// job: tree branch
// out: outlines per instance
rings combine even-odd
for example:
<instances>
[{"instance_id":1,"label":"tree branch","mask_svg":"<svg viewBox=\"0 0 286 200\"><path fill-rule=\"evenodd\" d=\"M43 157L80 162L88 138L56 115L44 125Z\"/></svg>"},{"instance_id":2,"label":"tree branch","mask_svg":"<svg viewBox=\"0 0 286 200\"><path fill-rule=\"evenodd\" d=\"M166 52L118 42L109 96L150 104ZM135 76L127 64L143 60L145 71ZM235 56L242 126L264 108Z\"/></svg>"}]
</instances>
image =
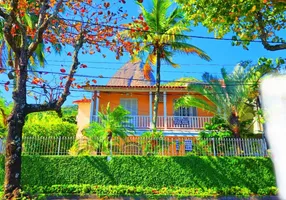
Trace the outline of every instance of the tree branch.
<instances>
[{"instance_id":1,"label":"tree branch","mask_svg":"<svg viewBox=\"0 0 286 200\"><path fill-rule=\"evenodd\" d=\"M51 19L55 17L58 13L61 6L63 2L63 0L59 0L56 6L54 13L48 18L46 18L46 11L48 8L48 2L49 1L45 0L44 1L41 8L38 22L37 27L38 27L37 32L36 32L34 41L29 45L28 50L28 56L30 57L36 49L39 44L42 43L43 39L43 34L44 32L47 28L49 24Z\"/></svg>"},{"instance_id":2,"label":"tree branch","mask_svg":"<svg viewBox=\"0 0 286 200\"><path fill-rule=\"evenodd\" d=\"M267 40L268 36L265 30L265 27L263 23L263 18L261 12L258 12L257 15L258 24L260 29L259 31L260 35L260 38L265 49L270 50L268 51L273 51L282 50L286 49L286 43L279 44L275 45L270 45L268 41Z\"/></svg>"},{"instance_id":3,"label":"tree branch","mask_svg":"<svg viewBox=\"0 0 286 200\"><path fill-rule=\"evenodd\" d=\"M62 93L60 98L58 99L57 104L57 108L60 108L66 100L67 97L70 93L70 87L72 83L74 75L75 74L79 64L80 64L78 60L78 54L83 45L84 41L84 35L83 31L81 31L80 36L78 40L75 45L75 50L73 54L73 62L70 68L70 70L67 81L65 85L65 87Z\"/></svg>"},{"instance_id":4,"label":"tree branch","mask_svg":"<svg viewBox=\"0 0 286 200\"><path fill-rule=\"evenodd\" d=\"M28 114L36 112L49 111L55 111L56 109L56 101L54 101L49 103L43 104L26 104L25 109L25 113Z\"/></svg>"}]
</instances>

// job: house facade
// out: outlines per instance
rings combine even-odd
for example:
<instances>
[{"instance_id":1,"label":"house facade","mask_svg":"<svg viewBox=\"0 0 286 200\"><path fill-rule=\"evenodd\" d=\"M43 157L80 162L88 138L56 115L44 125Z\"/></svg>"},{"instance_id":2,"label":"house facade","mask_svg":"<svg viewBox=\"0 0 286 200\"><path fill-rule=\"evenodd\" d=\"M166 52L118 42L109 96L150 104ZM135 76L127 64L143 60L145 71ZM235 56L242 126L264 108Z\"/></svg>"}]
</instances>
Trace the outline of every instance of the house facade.
<instances>
[{"instance_id":1,"label":"house facade","mask_svg":"<svg viewBox=\"0 0 286 200\"><path fill-rule=\"evenodd\" d=\"M79 132L90 123L98 120L98 113L105 109L109 102L111 109L115 108L116 106L121 105L130 112L130 121L134 126L136 131L136 135L141 135L142 133L152 129L152 122L155 91L155 86L125 86L103 85L99 85L95 86L86 86L83 88L94 93L93 98L74 101L74 103L78 104L78 118L77 116ZM175 109L175 101L179 98L186 94L197 95L189 91L188 93L186 86L161 86L159 98L157 125L157 129L163 131L164 135L185 136L190 136L197 135L198 133L203 127L206 122L209 122L213 114L203 110L193 107L186 108L182 107ZM204 98L199 96L198 96L198 98Z\"/></svg>"}]
</instances>

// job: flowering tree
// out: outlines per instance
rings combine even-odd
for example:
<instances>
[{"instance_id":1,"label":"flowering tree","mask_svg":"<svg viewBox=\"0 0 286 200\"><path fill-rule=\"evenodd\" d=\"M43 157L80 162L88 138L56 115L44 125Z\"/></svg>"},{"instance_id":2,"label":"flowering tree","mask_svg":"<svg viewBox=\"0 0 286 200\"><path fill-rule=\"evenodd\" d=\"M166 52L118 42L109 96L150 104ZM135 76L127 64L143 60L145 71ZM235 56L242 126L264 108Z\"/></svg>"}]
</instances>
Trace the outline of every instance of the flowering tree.
<instances>
[{"instance_id":1,"label":"flowering tree","mask_svg":"<svg viewBox=\"0 0 286 200\"><path fill-rule=\"evenodd\" d=\"M251 41L258 39L260 40L264 48L270 51L286 50L285 38L282 33L286 27L285 14L286 4L285 0L248 0L244 1L236 0L229 1L223 0L210 1L206 0L188 1L190 0L176 0L182 7L190 21L195 25L203 24L210 32L214 32L216 37L220 38L229 33L233 34L233 45L242 45L246 50Z\"/></svg>"},{"instance_id":2,"label":"flowering tree","mask_svg":"<svg viewBox=\"0 0 286 200\"><path fill-rule=\"evenodd\" d=\"M84 64L81 64L78 57L80 52L93 54L96 52L101 53L101 48L106 47L116 52L118 58L121 54L121 48L116 48L117 42L111 39L117 30L109 24L115 24L121 19L127 16L120 7L115 8L107 1L96 4L93 0L76 0L72 1L54 0L8 0L0 2L0 19L3 32L3 38L2 42L5 41L9 54L8 66L4 68L3 62L0 66L2 72L9 71L8 76L12 80L14 88L12 95L13 101L13 108L11 114L8 118L8 133L6 146L5 179L5 198L11 199L19 195L21 172L22 130L25 122L24 120L27 115L34 112L47 111L55 111L61 116L61 107L70 93L70 87L80 87L75 82L74 75L79 67L88 67ZM54 87L49 86L49 81L45 80L42 73L38 73L29 67L38 53L42 53L60 52L63 46L67 46L74 49L66 54L72 57L72 63L68 73L62 77L63 81L58 86ZM27 102L27 94L30 85L38 89L37 94L45 96L44 100L38 101L34 104ZM10 80L4 84L6 90L9 90ZM59 69L63 74L67 71L64 69ZM120 4L126 2L123 0L118 0ZM35 95L35 99L39 98Z\"/></svg>"}]
</instances>

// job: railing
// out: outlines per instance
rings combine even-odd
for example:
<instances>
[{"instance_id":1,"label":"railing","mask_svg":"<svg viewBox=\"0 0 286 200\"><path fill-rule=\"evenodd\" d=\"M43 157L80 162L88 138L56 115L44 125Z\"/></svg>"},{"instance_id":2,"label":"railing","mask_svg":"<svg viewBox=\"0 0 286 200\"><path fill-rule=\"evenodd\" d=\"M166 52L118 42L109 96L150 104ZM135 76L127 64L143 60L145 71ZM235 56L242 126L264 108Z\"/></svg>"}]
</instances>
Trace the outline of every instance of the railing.
<instances>
[{"instance_id":1,"label":"railing","mask_svg":"<svg viewBox=\"0 0 286 200\"><path fill-rule=\"evenodd\" d=\"M78 155L82 153L90 155L110 155L111 151L113 155L140 155L144 156L149 155L172 156L183 156L187 155L206 156L237 156L244 157L249 156L260 157L268 156L267 151L266 143L264 139L250 139L228 138L211 138L201 139L197 137L174 137L169 136L157 138L151 137L130 136L124 139L113 137L111 144L108 144L106 140L100 143L98 138L89 139L85 138L77 139L73 137L23 137L23 144L22 153L25 155ZM0 142L4 147L3 139L1 139ZM4 151L2 147L2 149L2 154Z\"/></svg>"},{"instance_id":2,"label":"railing","mask_svg":"<svg viewBox=\"0 0 286 200\"><path fill-rule=\"evenodd\" d=\"M211 121L211 117L197 116L167 116L166 119L162 116L158 116L157 121L157 128L162 129L166 128L167 129L179 129L177 128L184 129L202 129L205 123ZM139 129L146 129L150 128L150 117L148 116L131 115L130 117L130 121L134 126L134 128ZM93 115L93 121L98 121L98 120L95 115L94 117Z\"/></svg>"}]
</instances>

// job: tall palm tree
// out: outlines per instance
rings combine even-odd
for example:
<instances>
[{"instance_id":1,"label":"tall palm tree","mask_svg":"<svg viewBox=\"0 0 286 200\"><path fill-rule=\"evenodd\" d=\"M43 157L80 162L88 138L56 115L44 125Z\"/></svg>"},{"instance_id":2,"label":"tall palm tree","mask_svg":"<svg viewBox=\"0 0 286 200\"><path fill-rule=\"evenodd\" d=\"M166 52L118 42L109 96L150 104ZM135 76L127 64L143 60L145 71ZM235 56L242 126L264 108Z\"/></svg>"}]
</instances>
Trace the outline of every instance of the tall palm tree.
<instances>
[{"instance_id":1,"label":"tall palm tree","mask_svg":"<svg viewBox=\"0 0 286 200\"><path fill-rule=\"evenodd\" d=\"M227 74L224 68L221 69L221 79L206 73L202 76L203 82L200 84L190 84L188 87L189 90L199 95L191 96L193 95L187 95L180 98L176 103L176 107L185 106L185 107L194 106L206 110L219 116L227 122L228 122L235 136L240 138L240 132L239 128L242 121L248 119L250 114L252 120L255 115L256 100L258 96L258 87L259 81L263 75L274 70L270 66L264 65L260 65L249 67L249 63L247 62L236 66L231 74Z\"/></svg>"},{"instance_id":2,"label":"tall palm tree","mask_svg":"<svg viewBox=\"0 0 286 200\"><path fill-rule=\"evenodd\" d=\"M13 68L15 64L14 61L13 63L14 57L13 52L9 45L8 45L4 39L4 33L0 31L0 44L1 48L0 55L1 60L0 63L0 69L6 64L3 62L7 62L7 64ZM29 65L30 63L30 69L34 69L37 65L39 65L43 67L45 63L44 48L44 44L42 44L38 46L30 60ZM33 27L37 19L37 16L26 13L24 19L25 24L31 28L35 28ZM4 19L0 19L0 29L2 30L4 26ZM21 38L16 35L15 37L16 39L19 43L21 42ZM32 36L30 39L32 40Z\"/></svg>"},{"instance_id":3,"label":"tall palm tree","mask_svg":"<svg viewBox=\"0 0 286 200\"><path fill-rule=\"evenodd\" d=\"M135 20L133 23L125 25L128 30L122 31L121 36L125 37L126 40L130 39L134 42L136 47L132 49L132 58L146 58L144 68L143 68L145 79L150 80L150 74L152 70L152 66L156 66L156 90L154 104L153 117L152 121L153 127L155 130L157 120L158 106L160 90L160 86L161 74L160 76L161 63L164 62L176 68L180 66L172 61L172 56L176 53L194 54L207 61L211 60L209 56L203 51L197 47L190 44L188 42L189 37L183 34L189 30L189 21L185 20L185 16L181 9L177 7L172 10L169 9L175 6L171 0L153 0L153 7L149 11L140 3L138 3L141 9L142 13L139 18L139 20Z\"/></svg>"}]
</instances>

